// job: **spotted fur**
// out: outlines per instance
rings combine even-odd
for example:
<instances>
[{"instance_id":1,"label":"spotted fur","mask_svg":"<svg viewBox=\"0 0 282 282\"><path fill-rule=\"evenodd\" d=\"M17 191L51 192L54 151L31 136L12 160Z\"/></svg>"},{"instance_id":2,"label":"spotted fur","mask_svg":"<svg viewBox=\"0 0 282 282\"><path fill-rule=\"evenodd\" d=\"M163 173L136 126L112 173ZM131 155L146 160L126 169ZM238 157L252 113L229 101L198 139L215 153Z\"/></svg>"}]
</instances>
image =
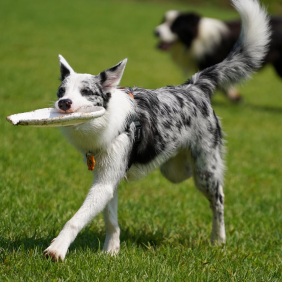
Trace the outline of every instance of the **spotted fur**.
<instances>
[{"instance_id":1,"label":"spotted fur","mask_svg":"<svg viewBox=\"0 0 282 282\"><path fill-rule=\"evenodd\" d=\"M101 117L76 126L63 127L63 132L71 143L84 155L89 153L95 156L96 162L94 173L94 182L83 204L77 212L66 224L58 236L45 251L46 256L51 257L55 260L64 259L68 248L80 230L100 212L104 211L106 230L105 251L115 253L119 251L120 245L119 237L120 231L117 219L117 187L121 179L134 180L141 178L149 173L154 169L160 167L161 173L169 180L174 183L179 183L193 176L197 187L209 201L213 216L211 242L216 243L225 243L223 177L224 170L223 153L223 136L219 120L211 107L210 98L216 86L229 85L237 82L246 77L259 66L267 49L268 39L268 20L264 11L255 0L232 0L235 6L242 16L244 29L241 38L230 55L221 63L195 74L190 80L179 86L170 86L151 90L140 88L117 88L125 67L126 59L112 68L102 72L97 76L75 73L68 63L60 55L61 75L63 80L58 92L58 100L55 105L58 109L68 112L79 111L80 107L90 105L98 105L106 108L105 114ZM138 147L134 146L134 133L135 125L132 120L138 120L142 125L142 137ZM131 160L133 148L135 151L135 157L129 171L128 164ZM135 98L128 96L129 91ZM65 99L65 106L60 108Z\"/></svg>"}]
</instances>

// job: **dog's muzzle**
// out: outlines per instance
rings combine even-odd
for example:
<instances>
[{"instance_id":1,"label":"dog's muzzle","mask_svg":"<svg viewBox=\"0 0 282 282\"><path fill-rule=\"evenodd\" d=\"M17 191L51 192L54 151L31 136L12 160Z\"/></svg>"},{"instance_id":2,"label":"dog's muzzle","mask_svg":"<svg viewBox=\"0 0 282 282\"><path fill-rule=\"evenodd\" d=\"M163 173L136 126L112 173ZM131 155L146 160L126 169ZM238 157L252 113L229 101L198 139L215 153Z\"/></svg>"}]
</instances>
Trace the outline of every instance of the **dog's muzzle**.
<instances>
[{"instance_id":1,"label":"dog's muzzle","mask_svg":"<svg viewBox=\"0 0 282 282\"><path fill-rule=\"evenodd\" d=\"M61 110L66 111L70 109L71 107L72 101L69 99L63 99L58 102L58 106Z\"/></svg>"}]
</instances>

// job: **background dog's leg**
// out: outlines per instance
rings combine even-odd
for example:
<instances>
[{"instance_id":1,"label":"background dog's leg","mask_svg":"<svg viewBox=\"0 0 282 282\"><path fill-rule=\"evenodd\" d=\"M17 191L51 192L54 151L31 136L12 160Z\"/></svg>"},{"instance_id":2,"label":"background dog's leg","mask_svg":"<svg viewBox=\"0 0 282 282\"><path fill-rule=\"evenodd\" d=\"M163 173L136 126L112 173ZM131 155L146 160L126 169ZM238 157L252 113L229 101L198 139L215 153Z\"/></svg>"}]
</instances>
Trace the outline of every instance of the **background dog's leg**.
<instances>
[{"instance_id":1,"label":"background dog's leg","mask_svg":"<svg viewBox=\"0 0 282 282\"><path fill-rule=\"evenodd\" d=\"M119 252L120 246L120 238L119 240L120 233L120 229L118 223L118 195L117 188L114 193L114 197L109 201L104 210L104 217L106 229L106 237L104 246L103 250L106 252L109 252L113 254Z\"/></svg>"},{"instance_id":2,"label":"background dog's leg","mask_svg":"<svg viewBox=\"0 0 282 282\"><path fill-rule=\"evenodd\" d=\"M212 219L212 224L211 243L225 243L226 239L225 233L224 216L224 198L223 189L221 184L223 175L223 164L219 153L213 156L211 155L207 158L209 158L208 162L199 156L195 161L194 173L194 177L195 183L197 187L205 196L209 200L213 218Z\"/></svg>"},{"instance_id":3,"label":"background dog's leg","mask_svg":"<svg viewBox=\"0 0 282 282\"><path fill-rule=\"evenodd\" d=\"M223 92L226 97L231 101L235 103L239 103L243 101L243 97L241 96L236 88L232 87L231 87L227 89L222 89Z\"/></svg>"}]
</instances>

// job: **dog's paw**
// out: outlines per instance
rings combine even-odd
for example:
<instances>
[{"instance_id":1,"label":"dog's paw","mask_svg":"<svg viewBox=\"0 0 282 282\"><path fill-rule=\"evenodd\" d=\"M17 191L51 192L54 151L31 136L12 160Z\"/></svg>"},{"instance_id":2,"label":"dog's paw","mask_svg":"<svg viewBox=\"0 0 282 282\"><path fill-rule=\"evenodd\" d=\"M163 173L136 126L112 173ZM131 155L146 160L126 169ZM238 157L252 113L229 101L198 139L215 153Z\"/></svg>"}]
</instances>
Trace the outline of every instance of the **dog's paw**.
<instances>
[{"instance_id":1,"label":"dog's paw","mask_svg":"<svg viewBox=\"0 0 282 282\"><path fill-rule=\"evenodd\" d=\"M119 238L117 239L118 238L113 239L115 238L110 238L109 240L107 237L103 248L103 252L109 253L109 254L113 255L117 255L119 253L120 247L120 243Z\"/></svg>"},{"instance_id":2,"label":"dog's paw","mask_svg":"<svg viewBox=\"0 0 282 282\"><path fill-rule=\"evenodd\" d=\"M51 241L51 245L46 249L43 252L46 258L51 258L53 262L54 261L56 262L59 261L63 261L65 257L68 247L65 242L56 238L55 238Z\"/></svg>"},{"instance_id":3,"label":"dog's paw","mask_svg":"<svg viewBox=\"0 0 282 282\"><path fill-rule=\"evenodd\" d=\"M105 248L104 246L103 251L103 252L107 253L113 256L118 255L120 249L119 245L118 247L112 248Z\"/></svg>"}]
</instances>

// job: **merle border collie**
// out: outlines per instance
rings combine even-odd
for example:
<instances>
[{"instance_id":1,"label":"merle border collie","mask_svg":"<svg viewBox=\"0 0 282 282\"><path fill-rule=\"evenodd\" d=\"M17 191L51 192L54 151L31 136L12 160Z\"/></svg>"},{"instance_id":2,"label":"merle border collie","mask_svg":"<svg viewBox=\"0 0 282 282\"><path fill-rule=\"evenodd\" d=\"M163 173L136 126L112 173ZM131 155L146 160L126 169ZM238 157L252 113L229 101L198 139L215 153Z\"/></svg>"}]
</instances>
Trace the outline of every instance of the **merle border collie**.
<instances>
[{"instance_id":1,"label":"merle border collie","mask_svg":"<svg viewBox=\"0 0 282 282\"><path fill-rule=\"evenodd\" d=\"M241 21L238 20L225 22L215 19L203 17L195 13L188 13L172 10L165 13L164 19L161 25L157 26L155 30L155 34L160 40L157 48L169 52L174 61L181 69L185 75L207 68L221 62L230 53L240 34L241 26ZM270 19L271 34L270 48L264 59L262 66L269 63L273 65L278 75L282 78L282 17L277 16ZM241 96L233 86L228 88L222 88L224 94L232 101L237 102L241 100Z\"/></svg>"},{"instance_id":2,"label":"merle border collie","mask_svg":"<svg viewBox=\"0 0 282 282\"><path fill-rule=\"evenodd\" d=\"M159 167L163 176L174 183L179 183L193 176L196 187L202 192L209 202L212 213L212 221L211 242L220 244L225 242L223 177L224 171L222 129L219 121L210 104L211 96L217 86L225 86L234 84L249 76L252 72L260 67L268 47L269 33L268 17L265 11L256 0L232 0L233 4L240 14L243 22L242 35L231 53L220 63L197 73L181 85L164 87L159 89L125 88L118 87L128 60L123 60L119 64L96 75L76 73L64 58L60 55L61 83L57 93L58 99L54 106L60 111L69 113L76 112L81 106L98 106L106 108L104 115L79 125L64 127L62 129L66 137L82 154L87 160L92 158L92 165L95 157L94 181L85 200L82 205L44 252L46 256L56 261L64 259L70 245L75 239L78 233L99 213L103 210L106 228L104 251L113 254L118 253L120 248L120 231L117 214L118 204L118 184L122 179L137 180Z\"/></svg>"}]
</instances>

